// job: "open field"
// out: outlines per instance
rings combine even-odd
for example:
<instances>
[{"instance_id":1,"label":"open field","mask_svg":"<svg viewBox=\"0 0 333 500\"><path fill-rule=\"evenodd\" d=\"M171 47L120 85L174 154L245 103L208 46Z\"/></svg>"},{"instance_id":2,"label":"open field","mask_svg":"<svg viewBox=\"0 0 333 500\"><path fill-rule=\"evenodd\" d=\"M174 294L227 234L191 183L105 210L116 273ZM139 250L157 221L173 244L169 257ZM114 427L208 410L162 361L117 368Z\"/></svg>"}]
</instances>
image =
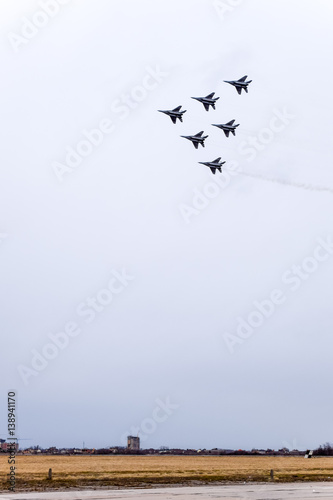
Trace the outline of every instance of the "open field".
<instances>
[{"instance_id":1,"label":"open field","mask_svg":"<svg viewBox=\"0 0 333 500\"><path fill-rule=\"evenodd\" d=\"M52 456L48 455L40 456L35 455L27 456L17 455L16 460L16 491L30 489L35 490L96 487L151 487L155 485L179 484L190 485L206 484L226 482L266 482L270 480L270 470L274 469L274 477L276 482L312 481L333 481L333 457L325 457L306 459L301 457L221 456L111 456ZM1 490L5 492L8 488L6 481L9 468L7 455L0 455ZM47 479L49 467L53 472L52 480Z\"/></svg>"}]
</instances>

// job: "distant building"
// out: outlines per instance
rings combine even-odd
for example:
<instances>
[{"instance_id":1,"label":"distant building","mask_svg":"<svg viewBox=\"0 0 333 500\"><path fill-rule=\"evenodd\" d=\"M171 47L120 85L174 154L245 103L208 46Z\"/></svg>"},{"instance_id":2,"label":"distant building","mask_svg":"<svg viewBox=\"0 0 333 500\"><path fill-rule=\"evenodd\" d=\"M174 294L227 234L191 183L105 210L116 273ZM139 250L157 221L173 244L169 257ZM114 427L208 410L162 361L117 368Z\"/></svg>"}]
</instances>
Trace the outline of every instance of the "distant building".
<instances>
[{"instance_id":1,"label":"distant building","mask_svg":"<svg viewBox=\"0 0 333 500\"><path fill-rule=\"evenodd\" d=\"M18 451L19 447L18 443L7 443L6 440L0 439L0 450L4 452L10 452L8 451L13 450L16 452Z\"/></svg>"},{"instance_id":2,"label":"distant building","mask_svg":"<svg viewBox=\"0 0 333 500\"><path fill-rule=\"evenodd\" d=\"M130 450L140 450L140 439L139 437L129 436L127 438L127 449Z\"/></svg>"}]
</instances>

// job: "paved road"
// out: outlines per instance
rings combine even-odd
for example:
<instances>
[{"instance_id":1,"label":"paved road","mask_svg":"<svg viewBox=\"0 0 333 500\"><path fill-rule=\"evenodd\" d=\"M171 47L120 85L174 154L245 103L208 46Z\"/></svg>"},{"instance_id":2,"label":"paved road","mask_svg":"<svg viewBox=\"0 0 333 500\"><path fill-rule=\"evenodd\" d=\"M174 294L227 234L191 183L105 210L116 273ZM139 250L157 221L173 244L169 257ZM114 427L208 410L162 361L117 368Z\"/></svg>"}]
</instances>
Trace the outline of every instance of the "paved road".
<instances>
[{"instance_id":1,"label":"paved road","mask_svg":"<svg viewBox=\"0 0 333 500\"><path fill-rule=\"evenodd\" d=\"M218 499L225 500L276 500L297 499L301 500L314 499L320 499L324 498L333 500L333 482L331 483L290 483L279 485L273 484L263 485L247 484L241 485L219 486L177 487L146 489L104 490L86 490L78 491L30 493L0 494L0 500L112 500L200 500Z\"/></svg>"}]
</instances>

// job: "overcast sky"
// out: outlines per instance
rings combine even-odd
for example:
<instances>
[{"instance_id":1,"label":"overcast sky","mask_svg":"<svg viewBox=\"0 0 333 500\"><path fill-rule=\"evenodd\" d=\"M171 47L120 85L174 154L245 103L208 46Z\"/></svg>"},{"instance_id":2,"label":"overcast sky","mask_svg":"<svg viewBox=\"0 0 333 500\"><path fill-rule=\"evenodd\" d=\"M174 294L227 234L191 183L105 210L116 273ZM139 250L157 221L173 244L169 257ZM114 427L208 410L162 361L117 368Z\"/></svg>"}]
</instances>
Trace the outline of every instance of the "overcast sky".
<instances>
[{"instance_id":1,"label":"overcast sky","mask_svg":"<svg viewBox=\"0 0 333 500\"><path fill-rule=\"evenodd\" d=\"M2 0L0 29L1 190L0 244L1 344L1 435L7 437L6 400L8 389L17 391L18 437L26 439L21 445L97 447L125 444L124 435L140 433L142 447L245 448L312 448L332 439L332 357L333 185L331 135L332 127L332 1L196 0L56 0ZM172 109L180 104L187 110L183 123L174 124L156 109ZM190 96L205 96L213 91L220 97L215 110L207 111ZM194 149L191 143L179 137L203 131L209 135L205 148ZM223 174L212 175L209 169L196 162L212 160L219 156L226 161ZM223 80L239 79L246 74L252 82L241 96ZM211 123L224 123L233 119L240 124L235 135L228 138Z\"/></svg>"}]
</instances>

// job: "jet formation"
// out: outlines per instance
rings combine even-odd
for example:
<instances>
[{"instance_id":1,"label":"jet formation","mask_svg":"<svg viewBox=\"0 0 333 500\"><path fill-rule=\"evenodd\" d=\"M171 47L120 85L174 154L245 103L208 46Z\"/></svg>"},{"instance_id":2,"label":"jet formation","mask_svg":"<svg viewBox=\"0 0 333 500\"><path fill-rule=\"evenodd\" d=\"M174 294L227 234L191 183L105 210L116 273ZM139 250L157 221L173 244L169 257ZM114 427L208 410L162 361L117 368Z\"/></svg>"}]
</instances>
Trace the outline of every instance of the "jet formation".
<instances>
[{"instance_id":1,"label":"jet formation","mask_svg":"<svg viewBox=\"0 0 333 500\"><path fill-rule=\"evenodd\" d=\"M223 82L228 83L234 86L235 86L236 89L239 95L241 94L242 90L245 90L246 93L248 93L248 86L252 81L253 80L247 81L246 82L247 75L238 80L229 81L225 81Z\"/></svg>"},{"instance_id":2,"label":"jet formation","mask_svg":"<svg viewBox=\"0 0 333 500\"><path fill-rule=\"evenodd\" d=\"M204 97L192 97L192 98L202 103L206 111L209 111L210 106L215 110L215 105L219 97L214 97L215 92L213 92ZM173 123L176 124L178 118L180 122L183 122L183 115L187 110L181 110L182 106L179 106L171 110L157 110L163 113L170 117ZM236 89L239 95L241 95L243 89L248 94L248 85L253 81L251 80L247 81L247 75L238 80L224 81L226 83L233 85ZM204 148L205 146L204 140L208 138L208 135L203 135L205 131L201 131L194 135L185 136L184 134L179 137L189 139L197 150L200 143ZM213 124L211 125L222 129L226 137L229 137L230 131L235 137L235 131L239 124L234 124L235 120L234 119L224 124ZM210 168L211 172L215 174L217 170L222 173L222 165L224 165L225 161L221 161L221 157L219 157L214 160L209 162L197 162Z\"/></svg>"}]
</instances>

